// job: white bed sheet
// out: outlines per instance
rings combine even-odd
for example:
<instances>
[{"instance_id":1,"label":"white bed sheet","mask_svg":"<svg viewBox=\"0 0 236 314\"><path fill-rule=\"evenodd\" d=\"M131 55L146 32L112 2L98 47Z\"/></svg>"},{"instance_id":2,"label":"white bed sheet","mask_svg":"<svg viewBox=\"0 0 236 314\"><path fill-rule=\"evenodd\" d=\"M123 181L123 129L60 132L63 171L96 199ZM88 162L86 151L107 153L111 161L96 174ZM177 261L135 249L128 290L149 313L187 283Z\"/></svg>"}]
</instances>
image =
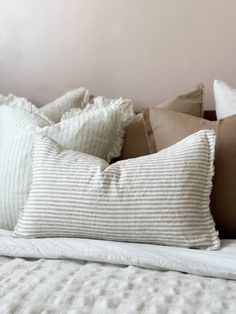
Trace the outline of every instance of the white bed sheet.
<instances>
[{"instance_id":1,"label":"white bed sheet","mask_svg":"<svg viewBox=\"0 0 236 314\"><path fill-rule=\"evenodd\" d=\"M236 280L236 240L221 240L221 249L218 251L208 251L153 245L95 240L72 238L59 238L29 239L17 238L13 237L13 232L0 229L0 256L45 259L65 259L80 260L94 262L100 262L123 265L130 265L159 270L168 270L184 272L196 275Z\"/></svg>"},{"instance_id":2,"label":"white bed sheet","mask_svg":"<svg viewBox=\"0 0 236 314\"><path fill-rule=\"evenodd\" d=\"M12 232L0 230L0 275L0 313L9 314L101 314L164 314L168 313L179 314L189 313L204 314L236 314L236 240L223 240L221 251L203 251L143 244L124 243L83 239L30 239L14 238Z\"/></svg>"}]
</instances>

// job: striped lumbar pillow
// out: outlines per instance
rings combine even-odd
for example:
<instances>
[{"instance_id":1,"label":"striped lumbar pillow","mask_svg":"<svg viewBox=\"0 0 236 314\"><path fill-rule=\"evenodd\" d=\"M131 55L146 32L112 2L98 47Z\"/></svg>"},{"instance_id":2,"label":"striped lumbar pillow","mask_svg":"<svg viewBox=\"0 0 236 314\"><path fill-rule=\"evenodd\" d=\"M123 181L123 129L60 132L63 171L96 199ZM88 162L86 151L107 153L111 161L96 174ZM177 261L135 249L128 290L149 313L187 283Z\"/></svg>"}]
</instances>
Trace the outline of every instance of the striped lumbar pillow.
<instances>
[{"instance_id":1,"label":"striped lumbar pillow","mask_svg":"<svg viewBox=\"0 0 236 314\"><path fill-rule=\"evenodd\" d=\"M80 237L122 241L150 243L186 247L215 249L219 248L219 240L209 208L209 197L211 189L215 143L215 135L213 131L203 130L158 153L147 156L121 161L109 166L104 160L85 154L65 149L46 137L36 136L32 153L32 168L33 176L31 189L27 203L19 218L15 231L16 236L31 237Z\"/></svg>"},{"instance_id":2,"label":"striped lumbar pillow","mask_svg":"<svg viewBox=\"0 0 236 314\"><path fill-rule=\"evenodd\" d=\"M36 130L43 136L47 136L66 148L91 154L110 161L111 158L118 157L121 150L122 144L123 129L133 116L133 111L131 102L127 100L121 100L110 106L105 105L104 107L92 109L88 112L81 112L81 114L69 119L56 124L52 122L39 110L33 105L22 98L18 98L11 106L0 106L0 178L0 228L9 229L14 229L18 218L19 211L23 209L28 196L31 182L30 155L33 140Z\"/></svg>"}]
</instances>

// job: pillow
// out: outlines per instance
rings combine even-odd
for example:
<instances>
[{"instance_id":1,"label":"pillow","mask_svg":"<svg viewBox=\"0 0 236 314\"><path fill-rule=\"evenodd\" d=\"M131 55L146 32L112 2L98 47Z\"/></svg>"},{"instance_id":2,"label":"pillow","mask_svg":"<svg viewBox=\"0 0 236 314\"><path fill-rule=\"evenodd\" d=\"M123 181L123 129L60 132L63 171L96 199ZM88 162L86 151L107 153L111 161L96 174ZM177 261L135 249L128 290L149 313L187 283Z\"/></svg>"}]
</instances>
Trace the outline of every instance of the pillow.
<instances>
[{"instance_id":1,"label":"pillow","mask_svg":"<svg viewBox=\"0 0 236 314\"><path fill-rule=\"evenodd\" d=\"M89 90L83 87L79 88L74 90L72 90L66 93L52 102L38 109L42 114L55 123L59 122L60 121L63 114L73 108L79 108L83 109L89 101L90 97ZM18 97L12 94L11 94L7 96L0 95L0 105L13 105L17 103L17 102L21 102L22 97Z\"/></svg>"},{"instance_id":2,"label":"pillow","mask_svg":"<svg viewBox=\"0 0 236 314\"><path fill-rule=\"evenodd\" d=\"M88 101L90 96L89 92L86 88L83 87L76 89L68 92L63 95L52 102L38 109L50 119L56 123L60 121L62 116L65 112L70 110L70 109L79 107L80 108L84 108Z\"/></svg>"},{"instance_id":3,"label":"pillow","mask_svg":"<svg viewBox=\"0 0 236 314\"><path fill-rule=\"evenodd\" d=\"M230 86L226 83L222 81L218 80L214 80L214 92L216 111L217 119L220 119L236 114L236 88L234 88Z\"/></svg>"},{"instance_id":4,"label":"pillow","mask_svg":"<svg viewBox=\"0 0 236 314\"><path fill-rule=\"evenodd\" d=\"M68 148L92 154L101 158L105 159L109 162L111 158L119 156L122 145L123 127L133 118L133 113L132 104L129 100L121 102L117 102L113 105L98 109L91 110L88 112L83 112L79 115L71 119L55 124L48 119L34 106L24 99L18 99L16 103L12 106L0 106L0 175L1 179L0 192L0 228L9 229L14 229L18 216L19 212L24 206L28 196L31 181L30 162L30 154L33 138L36 131L51 138L58 143Z\"/></svg>"},{"instance_id":5,"label":"pillow","mask_svg":"<svg viewBox=\"0 0 236 314\"><path fill-rule=\"evenodd\" d=\"M120 159L125 159L137 157L146 155L151 153L148 144L148 140L145 129L144 125L143 114L139 113L130 124L126 127L125 132L124 143ZM186 113L195 116L202 117L203 98L204 91L203 84L199 84L193 91L184 94L170 99L154 107L165 109Z\"/></svg>"},{"instance_id":6,"label":"pillow","mask_svg":"<svg viewBox=\"0 0 236 314\"><path fill-rule=\"evenodd\" d=\"M126 101L130 102L130 100L125 99L121 97L122 98L115 99L111 99L104 96L92 96L93 98L90 97L89 101L85 106L84 108L73 108L67 111L62 115L61 120L62 121L73 118L74 117L81 114L82 113L88 113L90 112L98 109L98 110L106 108L109 109L109 107L118 105L119 106L125 105L128 102Z\"/></svg>"},{"instance_id":7,"label":"pillow","mask_svg":"<svg viewBox=\"0 0 236 314\"><path fill-rule=\"evenodd\" d=\"M35 138L32 154L32 184L28 200L19 218L15 231L15 236L26 237L81 237L119 241L138 242L207 249L218 249L219 241L209 209L209 198L212 180L215 143L215 133L210 130L203 130L185 139L173 146L156 154L118 162L109 166L107 162L93 156L65 149L48 138L39 136Z\"/></svg>"},{"instance_id":8,"label":"pillow","mask_svg":"<svg viewBox=\"0 0 236 314\"><path fill-rule=\"evenodd\" d=\"M120 159L124 159L133 158L150 154L150 148L149 150L148 140L145 128L145 125L142 113L138 113L134 118L130 124L125 128L125 132L123 148L122 149Z\"/></svg>"},{"instance_id":9,"label":"pillow","mask_svg":"<svg viewBox=\"0 0 236 314\"><path fill-rule=\"evenodd\" d=\"M185 137L201 129L214 129L216 134L216 147L215 170L215 174L213 182L213 188L211 196L211 211L217 227L222 238L236 238L236 192L235 194L236 181L236 115L217 121L210 121L180 113L170 111L166 111L155 108L152 108L145 111L144 115L145 119L151 153L157 152L174 144Z\"/></svg>"},{"instance_id":10,"label":"pillow","mask_svg":"<svg viewBox=\"0 0 236 314\"><path fill-rule=\"evenodd\" d=\"M17 98L14 94L9 94L8 96L4 96L0 94L0 105L8 105L12 102Z\"/></svg>"}]
</instances>

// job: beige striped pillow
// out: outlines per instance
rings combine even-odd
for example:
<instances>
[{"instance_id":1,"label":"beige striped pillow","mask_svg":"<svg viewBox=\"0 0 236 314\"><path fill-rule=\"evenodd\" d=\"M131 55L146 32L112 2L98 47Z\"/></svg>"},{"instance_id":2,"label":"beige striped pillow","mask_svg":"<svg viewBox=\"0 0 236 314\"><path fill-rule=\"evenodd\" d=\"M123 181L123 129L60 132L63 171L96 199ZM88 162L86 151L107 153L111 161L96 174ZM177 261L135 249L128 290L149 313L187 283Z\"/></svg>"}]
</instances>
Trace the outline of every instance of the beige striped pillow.
<instances>
[{"instance_id":1,"label":"beige striped pillow","mask_svg":"<svg viewBox=\"0 0 236 314\"><path fill-rule=\"evenodd\" d=\"M209 208L209 197L211 190L215 144L215 133L210 130L203 130L188 137L176 144L156 154L118 162L110 166L104 160L85 154L65 149L46 137L36 136L32 156L32 164L33 180L28 200L15 229L15 235L25 237L80 237L121 241L150 243L194 248L211 249L219 249L219 240Z\"/></svg>"}]
</instances>

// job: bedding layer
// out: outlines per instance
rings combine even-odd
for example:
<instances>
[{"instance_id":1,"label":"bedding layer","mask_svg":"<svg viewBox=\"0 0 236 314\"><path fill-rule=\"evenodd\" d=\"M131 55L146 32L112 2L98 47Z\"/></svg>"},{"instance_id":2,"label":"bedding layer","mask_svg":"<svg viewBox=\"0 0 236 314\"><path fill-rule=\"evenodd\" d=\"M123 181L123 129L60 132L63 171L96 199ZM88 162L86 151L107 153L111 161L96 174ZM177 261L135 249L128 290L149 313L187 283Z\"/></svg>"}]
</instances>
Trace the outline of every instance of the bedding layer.
<instances>
[{"instance_id":1,"label":"bedding layer","mask_svg":"<svg viewBox=\"0 0 236 314\"><path fill-rule=\"evenodd\" d=\"M152 314L157 313L161 314L168 313L175 314L179 313L226 314L235 314L236 304L236 281L209 278L170 271L158 271L131 266L122 266L90 262L66 260L49 260L41 259L32 261L18 258L14 259L1 257L0 262L0 313L9 314L49 314L53 313L60 314L111 314L132 314L143 313Z\"/></svg>"},{"instance_id":2,"label":"bedding layer","mask_svg":"<svg viewBox=\"0 0 236 314\"><path fill-rule=\"evenodd\" d=\"M236 240L222 240L222 249L218 251L203 251L144 244L135 244L93 240L53 238L49 239L30 239L14 238L12 232L0 230L0 303L0 313L9 314L33 314L45 313L69 314L116 313L120 314L141 313L195 313L234 314L236 307L236 280L227 280L223 278L236 279ZM203 276L222 277L222 278L211 278ZM203 275L198 276L192 274Z\"/></svg>"},{"instance_id":3,"label":"bedding layer","mask_svg":"<svg viewBox=\"0 0 236 314\"><path fill-rule=\"evenodd\" d=\"M222 240L220 251L212 251L188 249L148 244L144 244L120 242L74 238L53 238L31 239L17 238L13 237L13 232L0 229L0 255L12 257L55 259L69 259L125 265L132 265L146 268L162 270L170 270L190 273L190 274L236 280L236 240Z\"/></svg>"}]
</instances>

